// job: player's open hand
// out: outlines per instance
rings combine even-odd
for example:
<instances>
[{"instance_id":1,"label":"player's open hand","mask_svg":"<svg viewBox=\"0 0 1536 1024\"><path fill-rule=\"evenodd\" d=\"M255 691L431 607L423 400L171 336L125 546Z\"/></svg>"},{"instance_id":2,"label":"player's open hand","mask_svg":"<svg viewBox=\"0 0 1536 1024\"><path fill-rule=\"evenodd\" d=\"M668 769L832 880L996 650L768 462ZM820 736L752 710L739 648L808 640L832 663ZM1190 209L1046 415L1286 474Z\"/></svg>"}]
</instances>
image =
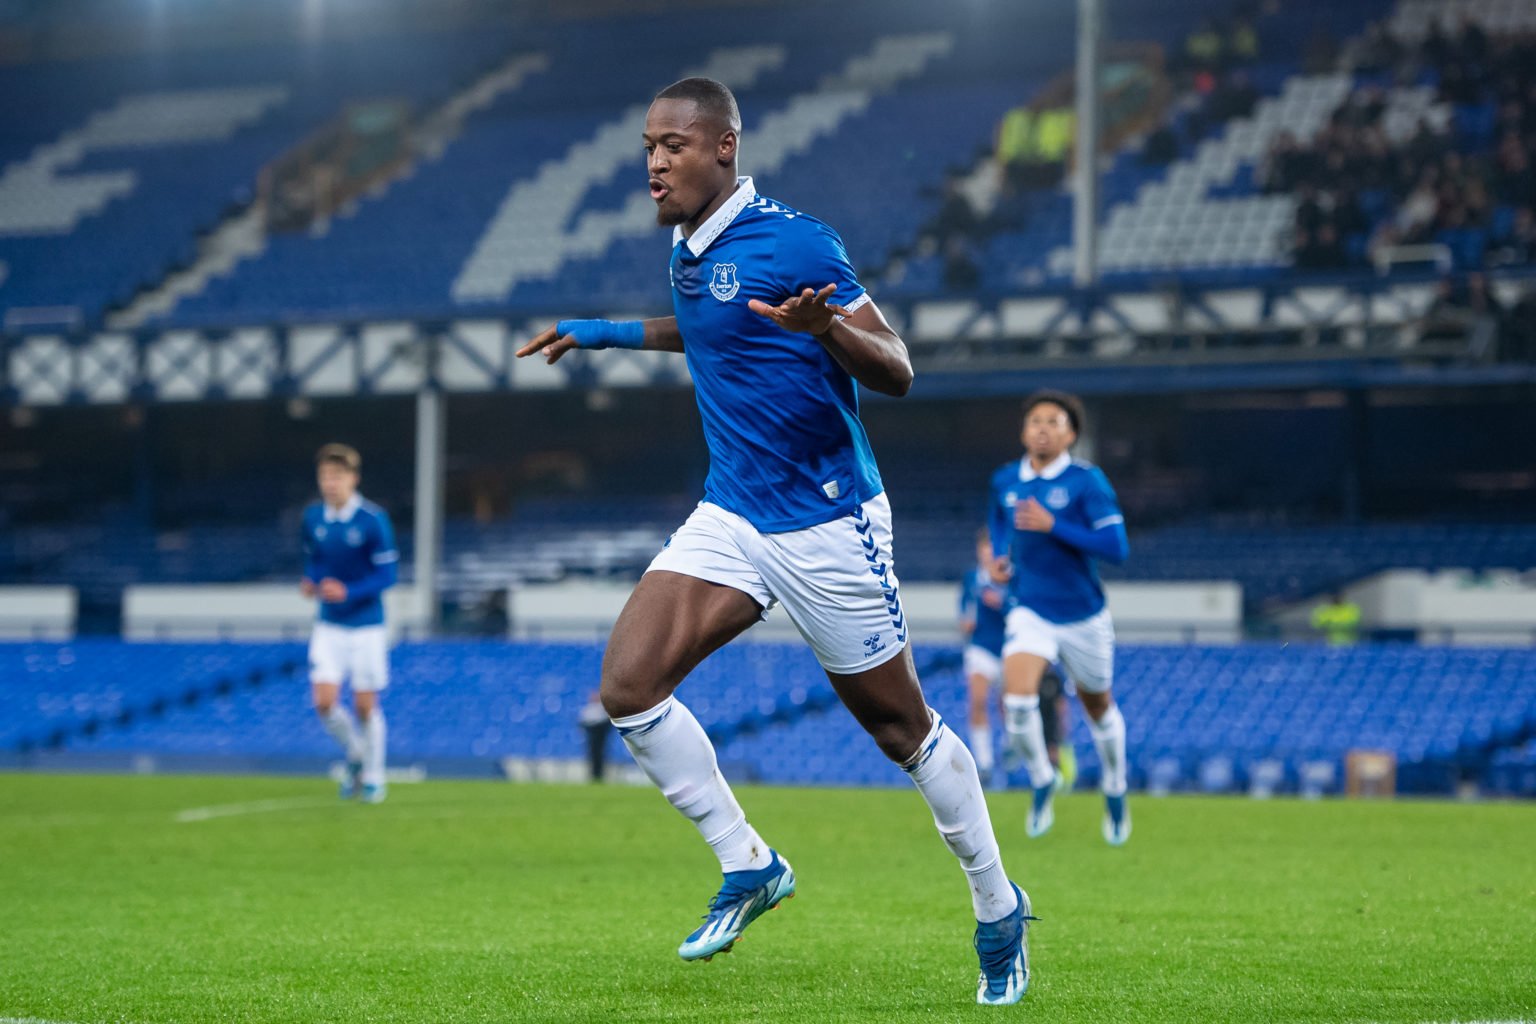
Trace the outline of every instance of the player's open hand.
<instances>
[{"instance_id":1,"label":"player's open hand","mask_svg":"<svg viewBox=\"0 0 1536 1024\"><path fill-rule=\"evenodd\" d=\"M575 336L570 334L560 335L557 325L548 328L537 335L524 346L516 352L516 357L521 358L542 352L546 359L546 364L553 364L569 351L580 347Z\"/></svg>"},{"instance_id":2,"label":"player's open hand","mask_svg":"<svg viewBox=\"0 0 1536 1024\"><path fill-rule=\"evenodd\" d=\"M341 603L347 599L348 591L346 585L337 578L326 578L319 584L319 594L322 600L328 603Z\"/></svg>"},{"instance_id":3,"label":"player's open hand","mask_svg":"<svg viewBox=\"0 0 1536 1024\"><path fill-rule=\"evenodd\" d=\"M1031 497L1015 507L1015 525L1019 529L1031 532L1049 533L1054 525L1054 516L1035 498Z\"/></svg>"},{"instance_id":4,"label":"player's open hand","mask_svg":"<svg viewBox=\"0 0 1536 1024\"><path fill-rule=\"evenodd\" d=\"M995 584L1004 584L1010 581L1013 573L1013 566L1010 558L1006 556L994 557L988 567L990 577Z\"/></svg>"},{"instance_id":5,"label":"player's open hand","mask_svg":"<svg viewBox=\"0 0 1536 1024\"><path fill-rule=\"evenodd\" d=\"M751 311L775 322L778 326L787 331L819 335L828 332L836 318L851 315L846 308L828 301L836 289L836 284L829 284L819 291L807 287L798 296L792 296L776 307L756 299L750 300L748 306Z\"/></svg>"}]
</instances>

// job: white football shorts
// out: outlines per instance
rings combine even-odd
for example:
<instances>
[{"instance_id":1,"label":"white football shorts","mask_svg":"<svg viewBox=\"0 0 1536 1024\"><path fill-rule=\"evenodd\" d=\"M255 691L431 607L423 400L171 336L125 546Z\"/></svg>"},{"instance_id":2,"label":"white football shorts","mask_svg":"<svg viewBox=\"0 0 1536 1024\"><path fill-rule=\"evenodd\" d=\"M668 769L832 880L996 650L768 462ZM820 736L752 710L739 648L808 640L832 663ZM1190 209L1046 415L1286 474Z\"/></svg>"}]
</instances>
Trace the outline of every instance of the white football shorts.
<instances>
[{"instance_id":1,"label":"white football shorts","mask_svg":"<svg viewBox=\"0 0 1536 1024\"><path fill-rule=\"evenodd\" d=\"M996 686L1000 684L1002 676L1002 667L1000 657L983 647L973 644L967 644L963 651L963 670L967 681L981 676L989 686Z\"/></svg>"},{"instance_id":2,"label":"white football shorts","mask_svg":"<svg viewBox=\"0 0 1536 1024\"><path fill-rule=\"evenodd\" d=\"M1036 655L1050 662L1060 662L1071 682L1084 690L1097 693L1107 692L1111 688L1113 677L1114 641L1113 623L1107 608L1084 620L1062 624L1050 622L1027 607L1014 607L1005 619L1006 638L1003 652L1004 658L1019 653Z\"/></svg>"},{"instance_id":3,"label":"white football shorts","mask_svg":"<svg viewBox=\"0 0 1536 1024\"><path fill-rule=\"evenodd\" d=\"M891 511L884 493L864 503L854 514L808 528L780 533L761 533L744 518L712 503L702 501L647 568L679 573L743 591L762 607L764 617L776 602L781 604L826 671L844 676L874 668L897 655L907 644L908 633L892 558Z\"/></svg>"},{"instance_id":4,"label":"white football shorts","mask_svg":"<svg viewBox=\"0 0 1536 1024\"><path fill-rule=\"evenodd\" d=\"M309 646L310 682L340 684L348 681L354 691L381 691L388 686L388 644L385 625L345 627L325 622L315 622Z\"/></svg>"}]
</instances>

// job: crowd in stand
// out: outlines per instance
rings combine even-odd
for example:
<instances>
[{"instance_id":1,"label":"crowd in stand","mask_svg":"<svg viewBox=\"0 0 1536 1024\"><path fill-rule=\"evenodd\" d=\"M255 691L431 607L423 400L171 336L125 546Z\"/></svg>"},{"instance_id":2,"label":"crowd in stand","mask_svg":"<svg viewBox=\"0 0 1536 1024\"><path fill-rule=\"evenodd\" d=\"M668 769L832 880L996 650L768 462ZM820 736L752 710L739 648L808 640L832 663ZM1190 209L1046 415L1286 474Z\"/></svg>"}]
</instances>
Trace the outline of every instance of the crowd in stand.
<instances>
[{"instance_id":1,"label":"crowd in stand","mask_svg":"<svg viewBox=\"0 0 1536 1024\"><path fill-rule=\"evenodd\" d=\"M1437 83L1439 98L1456 112L1450 122L1438 125L1424 119L1406 139L1394 140L1386 132L1387 91L1379 85L1354 91L1314 139L1279 138L1258 174L1266 191L1295 193L1298 197L1293 254L1298 269L1331 270L1389 260L1405 246L1438 244L1460 270L1532 262L1536 250L1536 40L1491 38L1470 20L1452 32L1437 24L1414 46L1399 39L1388 24L1374 24L1344 61L1348 70L1394 83L1411 83L1428 77Z\"/></svg>"}]
</instances>

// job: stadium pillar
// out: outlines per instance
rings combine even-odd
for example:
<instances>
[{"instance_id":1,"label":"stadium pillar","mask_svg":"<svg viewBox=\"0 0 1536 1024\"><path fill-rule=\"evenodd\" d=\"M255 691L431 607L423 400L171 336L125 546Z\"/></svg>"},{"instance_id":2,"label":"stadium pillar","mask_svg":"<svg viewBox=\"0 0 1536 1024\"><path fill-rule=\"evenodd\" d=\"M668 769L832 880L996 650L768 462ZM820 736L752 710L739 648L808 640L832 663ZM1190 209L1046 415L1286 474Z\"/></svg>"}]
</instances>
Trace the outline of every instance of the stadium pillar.
<instances>
[{"instance_id":1,"label":"stadium pillar","mask_svg":"<svg viewBox=\"0 0 1536 1024\"><path fill-rule=\"evenodd\" d=\"M435 633L440 625L440 602L438 592L438 569L441 560L444 498L444 463L446 455L446 400L436 380L435 358L430 360L422 385L417 394L416 427L414 554L415 582L423 628L430 634ZM434 338L429 349L435 356L436 342Z\"/></svg>"},{"instance_id":2,"label":"stadium pillar","mask_svg":"<svg viewBox=\"0 0 1536 1024\"><path fill-rule=\"evenodd\" d=\"M1098 147L1100 132L1100 109L1102 14L1103 0L1078 0L1078 26L1076 76L1076 124L1074 171L1074 209L1073 228L1074 282L1079 287L1088 287L1096 282L1098 274L1098 228L1099 184Z\"/></svg>"}]
</instances>

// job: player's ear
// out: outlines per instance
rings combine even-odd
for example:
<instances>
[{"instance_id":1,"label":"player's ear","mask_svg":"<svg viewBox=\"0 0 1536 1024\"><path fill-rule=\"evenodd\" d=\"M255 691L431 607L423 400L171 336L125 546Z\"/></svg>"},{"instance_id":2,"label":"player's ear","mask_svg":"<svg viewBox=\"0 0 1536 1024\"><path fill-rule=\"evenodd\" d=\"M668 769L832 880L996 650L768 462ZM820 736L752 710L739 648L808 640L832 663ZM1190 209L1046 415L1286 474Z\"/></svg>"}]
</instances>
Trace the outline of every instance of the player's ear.
<instances>
[{"instance_id":1,"label":"player's ear","mask_svg":"<svg viewBox=\"0 0 1536 1024\"><path fill-rule=\"evenodd\" d=\"M733 163L736 158L739 140L736 130L728 129L720 137L717 144L717 159L720 164L725 165Z\"/></svg>"}]
</instances>

